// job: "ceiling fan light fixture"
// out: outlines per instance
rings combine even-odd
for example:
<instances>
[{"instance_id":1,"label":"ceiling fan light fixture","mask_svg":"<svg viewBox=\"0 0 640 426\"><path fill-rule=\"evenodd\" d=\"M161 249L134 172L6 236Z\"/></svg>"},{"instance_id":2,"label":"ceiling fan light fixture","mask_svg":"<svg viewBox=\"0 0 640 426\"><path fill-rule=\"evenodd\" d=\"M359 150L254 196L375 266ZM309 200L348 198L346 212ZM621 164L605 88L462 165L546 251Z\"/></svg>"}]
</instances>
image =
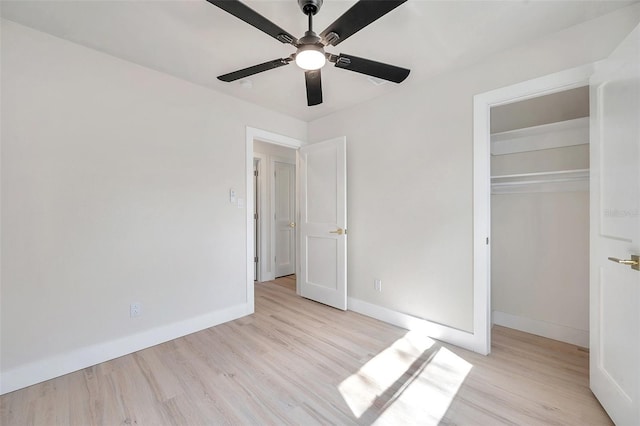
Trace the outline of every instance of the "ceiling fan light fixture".
<instances>
[{"instance_id":1,"label":"ceiling fan light fixture","mask_svg":"<svg viewBox=\"0 0 640 426\"><path fill-rule=\"evenodd\" d=\"M326 58L323 48L313 45L302 45L298 50L296 54L295 61L297 65L301 68L305 70L317 70L323 67L326 63Z\"/></svg>"}]
</instances>

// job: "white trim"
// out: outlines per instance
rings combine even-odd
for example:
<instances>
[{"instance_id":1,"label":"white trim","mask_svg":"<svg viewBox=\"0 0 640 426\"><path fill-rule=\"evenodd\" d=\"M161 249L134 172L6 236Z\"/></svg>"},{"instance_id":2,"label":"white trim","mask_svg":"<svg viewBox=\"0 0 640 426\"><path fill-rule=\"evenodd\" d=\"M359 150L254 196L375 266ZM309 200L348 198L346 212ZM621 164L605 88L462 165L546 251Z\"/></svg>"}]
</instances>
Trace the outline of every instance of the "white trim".
<instances>
[{"instance_id":1,"label":"white trim","mask_svg":"<svg viewBox=\"0 0 640 426\"><path fill-rule=\"evenodd\" d=\"M268 143L286 147L288 148L297 149L306 144L303 141L283 135L275 133L260 129L254 128L247 126L246 129L246 135L248 140L250 136L250 140L253 145L253 140L259 140Z\"/></svg>"},{"instance_id":2,"label":"white trim","mask_svg":"<svg viewBox=\"0 0 640 426\"><path fill-rule=\"evenodd\" d=\"M301 218L300 207L301 193L300 189L301 185L300 173L302 161L300 150L296 150L295 166L296 176L295 182L296 190L295 196L296 202L295 211L295 215L297 227L296 232L296 263L295 267L296 273L296 294L301 296L301 288L300 284L301 280L301 258L300 256L301 252L300 248L301 244L300 237L300 228Z\"/></svg>"},{"instance_id":3,"label":"white trim","mask_svg":"<svg viewBox=\"0 0 640 426\"><path fill-rule=\"evenodd\" d=\"M259 129L248 126L246 128L245 144L246 194L253 194L253 161L254 155L253 144L254 140L259 140L265 142L298 150L304 144L301 140ZM246 209L246 283L247 304L250 306L249 315L255 311L254 296L253 268L254 250L253 219L253 196L247 196Z\"/></svg>"},{"instance_id":4,"label":"white trim","mask_svg":"<svg viewBox=\"0 0 640 426\"><path fill-rule=\"evenodd\" d=\"M491 155L501 155L532 151L589 144L589 117L575 119L536 126L491 134Z\"/></svg>"},{"instance_id":5,"label":"white trim","mask_svg":"<svg viewBox=\"0 0 640 426\"><path fill-rule=\"evenodd\" d=\"M257 245L254 241L254 247L258 246L258 252L253 255L258 257L258 273L255 281L261 282L270 280L268 268L267 269L268 262L265 262L266 254L267 253L264 233L267 228L265 223L266 219L266 185L264 179L266 172L266 160L267 156L260 153L254 153L253 156L254 160L258 160L258 165L257 169L258 173L257 182L258 201L259 205L257 209L252 209L258 213L258 240Z\"/></svg>"},{"instance_id":6,"label":"white trim","mask_svg":"<svg viewBox=\"0 0 640 426\"><path fill-rule=\"evenodd\" d=\"M474 351L476 350L475 338L472 333L460 330L423 319L366 302L349 296L348 301L348 310L409 330L422 332L427 336L467 349Z\"/></svg>"},{"instance_id":7,"label":"white trim","mask_svg":"<svg viewBox=\"0 0 640 426\"><path fill-rule=\"evenodd\" d=\"M196 332L251 314L248 303L235 306L148 330L135 334L85 347L37 361L3 372L0 379L0 395L19 389L95 365Z\"/></svg>"},{"instance_id":8,"label":"white trim","mask_svg":"<svg viewBox=\"0 0 640 426\"><path fill-rule=\"evenodd\" d=\"M493 311L493 324L503 326L552 339L587 348L589 347L589 331L549 322L519 316L499 311Z\"/></svg>"},{"instance_id":9,"label":"white trim","mask_svg":"<svg viewBox=\"0 0 640 426\"><path fill-rule=\"evenodd\" d=\"M491 349L491 306L490 269L490 247L487 243L490 233L490 197L491 193L490 182L490 108L496 106L584 86L589 84L589 77L593 74L594 64L585 65L499 89L494 90L474 96L474 160L473 208L474 224L474 273L473 278L474 296L474 351L488 355Z\"/></svg>"}]
</instances>

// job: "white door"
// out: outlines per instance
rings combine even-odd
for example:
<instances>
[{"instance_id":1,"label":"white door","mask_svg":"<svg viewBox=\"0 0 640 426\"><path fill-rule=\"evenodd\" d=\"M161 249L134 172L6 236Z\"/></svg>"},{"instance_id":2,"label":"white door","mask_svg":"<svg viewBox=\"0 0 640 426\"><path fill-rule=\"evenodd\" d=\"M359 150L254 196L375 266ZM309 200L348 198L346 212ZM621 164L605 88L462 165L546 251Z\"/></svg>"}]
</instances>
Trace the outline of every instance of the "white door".
<instances>
[{"instance_id":1,"label":"white door","mask_svg":"<svg viewBox=\"0 0 640 426\"><path fill-rule=\"evenodd\" d=\"M346 201L346 137L331 140L302 147L299 151L300 213L299 229L300 239L300 266L299 287L301 296L344 310L347 308L347 297L346 266L347 256Z\"/></svg>"},{"instance_id":2,"label":"white door","mask_svg":"<svg viewBox=\"0 0 640 426\"><path fill-rule=\"evenodd\" d=\"M254 281L258 281L259 277L259 260L258 256L260 245L260 232L258 215L260 198L259 195L259 183L258 172L260 159L254 157L253 164L253 188L254 192L253 215L254 247Z\"/></svg>"},{"instance_id":3,"label":"white door","mask_svg":"<svg viewBox=\"0 0 640 426\"><path fill-rule=\"evenodd\" d=\"M591 272L590 351L590 387L617 426L640 425L640 270L632 268L632 255L640 255L640 26L597 69L591 81Z\"/></svg>"},{"instance_id":4,"label":"white door","mask_svg":"<svg viewBox=\"0 0 640 426\"><path fill-rule=\"evenodd\" d=\"M275 233L275 278L290 275L295 273L295 229L296 225L295 218L295 165L284 162L273 161L274 177L274 211Z\"/></svg>"}]
</instances>

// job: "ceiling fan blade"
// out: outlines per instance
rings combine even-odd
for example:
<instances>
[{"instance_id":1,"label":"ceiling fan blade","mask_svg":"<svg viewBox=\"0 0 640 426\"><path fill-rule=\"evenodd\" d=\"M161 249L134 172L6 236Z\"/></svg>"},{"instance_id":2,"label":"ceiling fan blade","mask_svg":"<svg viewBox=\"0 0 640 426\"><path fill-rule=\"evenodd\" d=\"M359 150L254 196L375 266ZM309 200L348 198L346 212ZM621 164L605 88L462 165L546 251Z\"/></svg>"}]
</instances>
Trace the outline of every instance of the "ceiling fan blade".
<instances>
[{"instance_id":1,"label":"ceiling fan blade","mask_svg":"<svg viewBox=\"0 0 640 426\"><path fill-rule=\"evenodd\" d=\"M355 4L320 34L320 36L325 43L335 46L352 35L407 1L408 0L361 0ZM338 34L338 38L331 36L327 36L331 33Z\"/></svg>"},{"instance_id":2,"label":"ceiling fan blade","mask_svg":"<svg viewBox=\"0 0 640 426\"><path fill-rule=\"evenodd\" d=\"M319 69L317 70L309 71L305 71L305 76L306 88L307 94L308 106L312 106L320 104L323 102L322 96L321 75L321 70Z\"/></svg>"},{"instance_id":3,"label":"ceiling fan blade","mask_svg":"<svg viewBox=\"0 0 640 426\"><path fill-rule=\"evenodd\" d=\"M243 3L237 0L206 0L210 3L218 7L232 15L251 25L267 34L275 38L282 43L288 43L293 45L297 45L297 39L289 33L260 14L247 6Z\"/></svg>"},{"instance_id":4,"label":"ceiling fan blade","mask_svg":"<svg viewBox=\"0 0 640 426\"><path fill-rule=\"evenodd\" d=\"M266 62L226 74L216 77L220 80L226 82L231 82L240 79L262 72L277 68L288 64L293 60L290 58L285 58L281 59L278 59Z\"/></svg>"},{"instance_id":5,"label":"ceiling fan blade","mask_svg":"<svg viewBox=\"0 0 640 426\"><path fill-rule=\"evenodd\" d=\"M397 83L400 83L406 79L410 72L410 70L392 65L344 54L341 53L335 60L335 66L344 69L368 75Z\"/></svg>"}]
</instances>

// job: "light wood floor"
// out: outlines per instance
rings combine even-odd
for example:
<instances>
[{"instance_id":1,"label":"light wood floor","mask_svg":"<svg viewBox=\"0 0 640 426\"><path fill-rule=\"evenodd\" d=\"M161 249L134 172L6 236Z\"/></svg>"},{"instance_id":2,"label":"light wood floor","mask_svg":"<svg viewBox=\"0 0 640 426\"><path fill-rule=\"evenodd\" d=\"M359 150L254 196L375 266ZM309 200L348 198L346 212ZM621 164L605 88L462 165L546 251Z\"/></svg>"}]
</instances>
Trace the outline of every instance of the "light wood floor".
<instances>
[{"instance_id":1,"label":"light wood floor","mask_svg":"<svg viewBox=\"0 0 640 426\"><path fill-rule=\"evenodd\" d=\"M282 286L283 287L293 291L294 293L296 290L296 276L294 275L287 275L289 276L285 276L275 279L277 280L272 281L271 283Z\"/></svg>"},{"instance_id":2,"label":"light wood floor","mask_svg":"<svg viewBox=\"0 0 640 426\"><path fill-rule=\"evenodd\" d=\"M297 297L284 280L277 283L257 284L255 314L0 397L2 425L105 425L332 424L553 425L609 425L610 421L588 388L588 354L573 346L499 327L494 328L493 353L485 357L454 347L433 342L421 336L351 312L343 312Z\"/></svg>"}]
</instances>

